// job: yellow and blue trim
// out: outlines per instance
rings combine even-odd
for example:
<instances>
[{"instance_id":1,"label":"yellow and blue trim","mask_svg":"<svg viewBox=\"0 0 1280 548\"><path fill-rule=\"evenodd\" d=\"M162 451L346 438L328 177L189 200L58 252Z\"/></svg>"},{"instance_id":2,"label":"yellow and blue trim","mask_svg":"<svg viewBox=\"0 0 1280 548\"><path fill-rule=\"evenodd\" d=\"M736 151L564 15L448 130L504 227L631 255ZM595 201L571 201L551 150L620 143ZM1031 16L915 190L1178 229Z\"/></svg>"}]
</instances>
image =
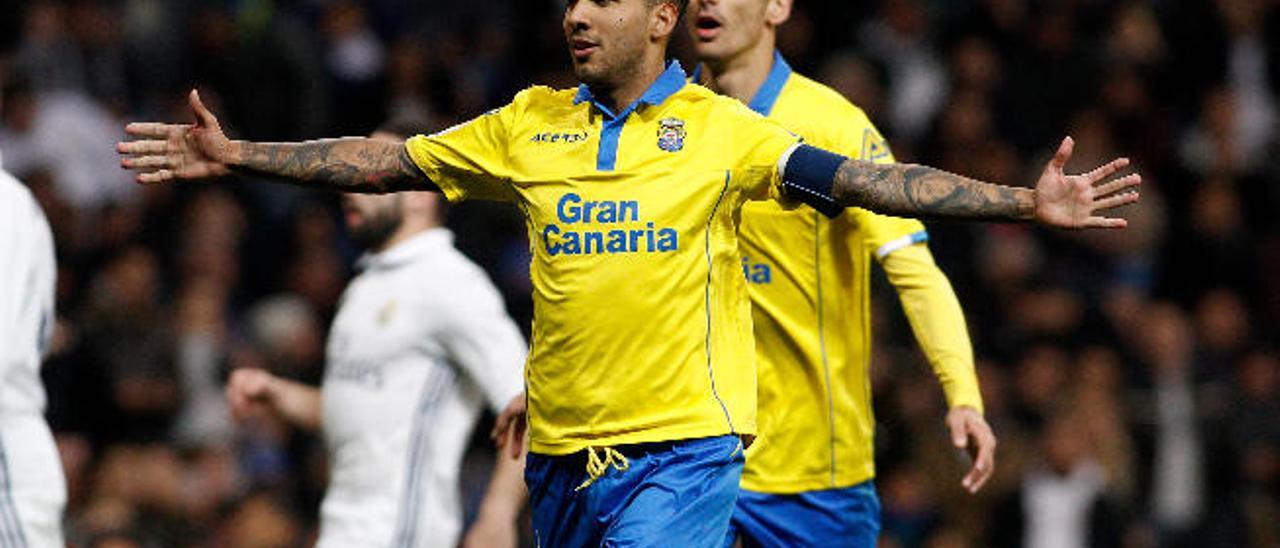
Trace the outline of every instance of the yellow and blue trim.
<instances>
[{"instance_id":1,"label":"yellow and blue trim","mask_svg":"<svg viewBox=\"0 0 1280 548\"><path fill-rule=\"evenodd\" d=\"M769 74L748 105L753 111L767 117L770 115L775 104L792 73L792 69L779 51L774 51L774 61Z\"/></svg>"},{"instance_id":2,"label":"yellow and blue trim","mask_svg":"<svg viewBox=\"0 0 1280 548\"><path fill-rule=\"evenodd\" d=\"M923 230L892 240L880 246L875 252L877 259L882 259L890 254L894 252L912 245L928 242L929 237L926 231Z\"/></svg>"},{"instance_id":3,"label":"yellow and blue trim","mask_svg":"<svg viewBox=\"0 0 1280 548\"><path fill-rule=\"evenodd\" d=\"M615 114L609 107L600 102L586 84L580 84L574 99L574 105L589 101L604 117L597 155L597 171L614 171L616 164L620 137L629 115L644 105L659 105L686 86L687 77L679 62L674 60L669 62L666 69L646 91L643 95L620 112Z\"/></svg>"}]
</instances>

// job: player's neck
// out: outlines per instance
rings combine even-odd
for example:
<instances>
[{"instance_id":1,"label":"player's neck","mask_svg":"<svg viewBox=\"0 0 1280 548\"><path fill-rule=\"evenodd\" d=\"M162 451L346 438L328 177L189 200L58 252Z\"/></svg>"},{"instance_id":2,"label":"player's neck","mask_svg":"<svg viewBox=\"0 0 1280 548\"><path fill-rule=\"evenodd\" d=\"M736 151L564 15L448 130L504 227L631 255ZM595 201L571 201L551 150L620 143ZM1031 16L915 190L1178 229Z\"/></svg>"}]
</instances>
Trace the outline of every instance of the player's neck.
<instances>
[{"instance_id":1,"label":"player's neck","mask_svg":"<svg viewBox=\"0 0 1280 548\"><path fill-rule=\"evenodd\" d=\"M761 40L751 47L730 58L718 61L709 60L704 62L708 77L706 81L710 88L722 94L733 97L745 103L750 102L768 77L774 61L775 41L769 37Z\"/></svg>"},{"instance_id":2,"label":"player's neck","mask_svg":"<svg viewBox=\"0 0 1280 548\"><path fill-rule=\"evenodd\" d=\"M619 113L641 97L654 83L665 70L665 63L661 56L654 59L650 59L638 64L637 69L629 74L613 88L600 88L592 85L592 92L596 99L608 107L615 113Z\"/></svg>"},{"instance_id":3,"label":"player's neck","mask_svg":"<svg viewBox=\"0 0 1280 548\"><path fill-rule=\"evenodd\" d=\"M426 231L441 226L433 220L421 219L413 219L407 217L396 231L381 244L370 249L374 253L382 253L393 248L399 244L421 234Z\"/></svg>"}]
</instances>

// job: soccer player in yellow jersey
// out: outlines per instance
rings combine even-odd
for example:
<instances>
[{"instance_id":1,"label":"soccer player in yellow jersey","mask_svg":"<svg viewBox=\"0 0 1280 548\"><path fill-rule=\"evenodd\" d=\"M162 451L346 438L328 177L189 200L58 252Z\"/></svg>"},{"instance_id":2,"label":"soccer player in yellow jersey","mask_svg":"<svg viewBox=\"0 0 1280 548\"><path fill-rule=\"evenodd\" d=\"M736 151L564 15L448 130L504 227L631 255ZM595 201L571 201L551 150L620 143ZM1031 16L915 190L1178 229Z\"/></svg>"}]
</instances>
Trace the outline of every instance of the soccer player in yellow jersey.
<instances>
[{"instance_id":1,"label":"soccer player in yellow jersey","mask_svg":"<svg viewBox=\"0 0 1280 548\"><path fill-rule=\"evenodd\" d=\"M879 215L853 207L830 219L809 207L787 209L771 201L744 204L739 239L743 271L752 303L759 383L758 441L747 452L740 493L726 545L740 538L745 546L875 546L880 527L879 504L874 488L873 420L870 394L869 264L872 256L879 260L900 297L919 342L944 389L951 408L946 420L956 447L966 448L971 437L977 450L973 468L961 483L975 493L992 473L995 438L984 419L964 316L948 281L928 252L925 228L919 221ZM866 161L887 163L895 161L887 145L865 114L831 89L794 72L775 48L776 30L790 15L791 0L693 0L687 22L700 63L692 79L738 100L803 137L807 143Z\"/></svg>"},{"instance_id":2,"label":"soccer player in yellow jersey","mask_svg":"<svg viewBox=\"0 0 1280 548\"><path fill-rule=\"evenodd\" d=\"M361 192L439 189L450 199L514 200L523 213L530 236L535 313L532 346L525 371L530 449L525 472L537 541L544 546L719 546L727 533L743 463L741 447L755 435L756 387L750 309L737 246L737 223L747 200L803 201L831 213L852 205L892 213L1038 222L1068 228L1124 226L1124 220L1099 217L1096 212L1134 201L1139 176L1110 177L1127 164L1119 159L1084 175L1066 176L1062 170L1072 147L1068 139L1033 189L992 185L922 166L878 164L851 159L801 143L797 137L733 100L691 83L678 63L665 61L666 46L686 6L686 0L568 0L562 25L580 87L562 91L536 86L518 94L510 104L438 134L415 136L402 146L358 137L293 143L231 141L192 91L195 124L137 123L125 129L139 140L118 144L124 166L139 170L138 182L153 183L200 178L231 171L266 176L309 187Z\"/></svg>"}]
</instances>

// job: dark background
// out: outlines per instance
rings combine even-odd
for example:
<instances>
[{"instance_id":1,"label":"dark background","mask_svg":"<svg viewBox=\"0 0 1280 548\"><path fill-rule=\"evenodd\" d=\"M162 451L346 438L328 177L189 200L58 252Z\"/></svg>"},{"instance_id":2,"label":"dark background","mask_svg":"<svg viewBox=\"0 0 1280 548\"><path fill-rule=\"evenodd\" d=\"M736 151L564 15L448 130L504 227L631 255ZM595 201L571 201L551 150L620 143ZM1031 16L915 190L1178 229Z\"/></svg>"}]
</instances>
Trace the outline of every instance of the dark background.
<instances>
[{"instance_id":1,"label":"dark background","mask_svg":"<svg viewBox=\"0 0 1280 548\"><path fill-rule=\"evenodd\" d=\"M1063 134L1077 138L1076 171L1121 154L1131 156L1145 177L1143 202L1124 211L1132 226L1121 233L1066 233L1021 226L930 223L932 249L966 307L990 421L1001 441L996 479L976 498L958 488L963 467L945 442L942 395L900 315L892 289L879 278L874 309L878 484L884 505L885 547L1058 546L1034 540L1033 530L1083 538L1088 546L1280 546L1280 367L1276 345L1280 306L1280 178L1277 99L1280 76L1280 2L1269 0L1106 1L1102 0L892 0L849 2L798 0L780 47L798 70L833 86L870 113L900 158L1005 183L1031 183ZM252 181L143 188L131 184L112 151L125 120L186 121L185 91L197 85L233 137L290 140L366 133L389 117L420 117L427 133L499 106L528 84L574 85L558 26L563 5L549 0L417 1L0 1L1 150L5 167L31 186L49 215L59 252L59 330L46 374L50 411L69 480L68 538L78 546L295 546L311 540L325 480L322 448L315 438L266 420L237 426L227 416L220 389L231 367L257 366L310 383L321 378L325 329L359 250L343 234L334 196ZM461 204L449 212L461 248L487 269L506 295L510 312L526 327L530 316L527 243L517 212L505 204ZM462 485L470 502L482 492L491 455L477 438ZM690 52L682 39L674 52L687 62Z\"/></svg>"}]
</instances>

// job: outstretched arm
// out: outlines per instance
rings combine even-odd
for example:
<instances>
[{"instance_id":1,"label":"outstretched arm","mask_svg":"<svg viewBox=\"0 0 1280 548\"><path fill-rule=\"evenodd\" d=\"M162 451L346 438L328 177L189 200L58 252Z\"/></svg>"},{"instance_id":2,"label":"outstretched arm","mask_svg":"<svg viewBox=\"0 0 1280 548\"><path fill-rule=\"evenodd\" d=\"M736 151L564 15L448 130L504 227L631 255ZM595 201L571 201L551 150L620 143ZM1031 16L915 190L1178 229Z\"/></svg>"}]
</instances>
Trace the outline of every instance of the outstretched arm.
<instances>
[{"instance_id":1,"label":"outstretched arm","mask_svg":"<svg viewBox=\"0 0 1280 548\"><path fill-rule=\"evenodd\" d=\"M847 160L839 166L832 187L832 196L836 202L846 206L861 207L881 213L930 218L968 218L1027 221L1034 218L1034 193L1033 189L1002 186L982 182L930 167L910 164L881 164L857 160Z\"/></svg>"},{"instance_id":2,"label":"outstretched arm","mask_svg":"<svg viewBox=\"0 0 1280 548\"><path fill-rule=\"evenodd\" d=\"M1035 221L1048 226L1073 229L1094 228L1124 228L1125 219L1103 217L1096 213L1138 201L1138 194L1133 188L1141 182L1140 175L1132 174L1114 179L1109 178L1130 164L1127 158L1116 159L1085 174L1067 175L1064 170L1075 143L1068 136L1044 170L1034 189L991 184L928 167L909 164L881 164L844 158L806 145L796 149L785 163L787 195L825 211L846 207L861 207L881 213L930 218L950 218L1007 221Z\"/></svg>"},{"instance_id":3,"label":"outstretched arm","mask_svg":"<svg viewBox=\"0 0 1280 548\"><path fill-rule=\"evenodd\" d=\"M434 188L412 162L403 144L367 138L343 138L294 143L255 143L234 140L228 163L233 170L245 173L276 178L298 185L361 193L384 193L411 190L430 190Z\"/></svg>"},{"instance_id":4,"label":"outstretched arm","mask_svg":"<svg viewBox=\"0 0 1280 548\"><path fill-rule=\"evenodd\" d=\"M146 184L221 176L233 171L273 178L296 185L349 192L382 193L406 190L431 190L435 188L413 163L403 145L369 138L329 139L299 143L255 143L228 139L215 116L201 102L197 92L193 90L189 97L196 124L132 123L126 126L126 132L139 140L118 143L117 150L123 157L121 166L138 171L137 181Z\"/></svg>"}]
</instances>

